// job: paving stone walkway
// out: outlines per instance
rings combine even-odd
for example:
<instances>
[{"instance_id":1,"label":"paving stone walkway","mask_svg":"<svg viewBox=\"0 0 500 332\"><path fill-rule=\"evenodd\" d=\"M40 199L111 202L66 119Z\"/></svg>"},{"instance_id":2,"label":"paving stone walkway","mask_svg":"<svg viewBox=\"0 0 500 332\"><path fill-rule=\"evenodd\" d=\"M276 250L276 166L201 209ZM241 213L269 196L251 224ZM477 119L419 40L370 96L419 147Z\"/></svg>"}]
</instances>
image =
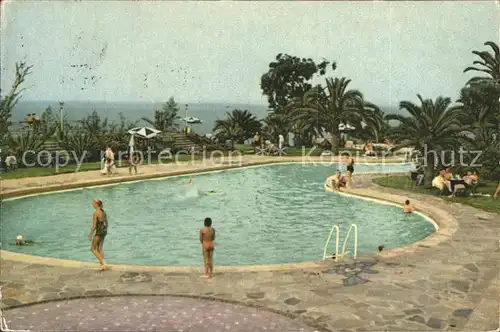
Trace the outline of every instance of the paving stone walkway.
<instances>
[{"instance_id":1,"label":"paving stone walkway","mask_svg":"<svg viewBox=\"0 0 500 332\"><path fill-rule=\"evenodd\" d=\"M318 263L317 267L277 271L227 272L216 274L212 280L202 280L195 272L129 271L114 270L100 272L86 268L55 266L1 259L0 276L3 298L0 302L0 308L10 308L37 301L66 299L83 296L136 295L179 295L200 296L226 301L232 301L254 307L263 307L295 318L294 323L304 324L321 331L363 332L367 331L490 331L498 328L500 293L499 271L500 267L500 216L479 211L469 206L448 203L438 198L415 193L408 193L374 186L369 179L358 178L353 193L400 202L409 197L422 212L441 211L435 215L457 225L451 234L435 236L441 241L434 246L417 244L400 255L381 255L336 263L332 260ZM9 314L21 309L5 310L6 318L16 322ZM103 299L88 299L97 303ZM155 331L150 325L147 331Z\"/></svg>"},{"instance_id":2,"label":"paving stone walkway","mask_svg":"<svg viewBox=\"0 0 500 332\"><path fill-rule=\"evenodd\" d=\"M91 298L62 301L57 301L19 308L7 311L7 324L10 329L37 331L128 331L132 332L145 331L165 331L180 332L201 331L248 332L259 331L280 332L284 331L297 332L314 332L314 329L285 316L254 308L215 301L204 300L189 298L180 298L157 296L129 296L121 297Z\"/></svg>"}]
</instances>

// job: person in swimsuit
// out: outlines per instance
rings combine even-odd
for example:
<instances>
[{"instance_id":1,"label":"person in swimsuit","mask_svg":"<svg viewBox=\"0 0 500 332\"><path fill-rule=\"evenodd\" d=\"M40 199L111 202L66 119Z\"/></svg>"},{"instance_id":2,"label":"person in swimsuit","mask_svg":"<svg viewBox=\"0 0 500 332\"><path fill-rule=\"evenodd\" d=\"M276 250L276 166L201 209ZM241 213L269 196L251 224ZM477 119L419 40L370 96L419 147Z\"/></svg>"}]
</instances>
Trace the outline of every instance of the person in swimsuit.
<instances>
[{"instance_id":1,"label":"person in swimsuit","mask_svg":"<svg viewBox=\"0 0 500 332\"><path fill-rule=\"evenodd\" d=\"M107 235L108 225L107 215L103 209L103 205L102 201L98 200L94 200L92 204L96 211L94 212L93 217L93 224L89 234L89 241L91 241L91 251L99 261L101 271L105 269L105 263L104 258L103 245L106 235Z\"/></svg>"},{"instance_id":2,"label":"person in swimsuit","mask_svg":"<svg viewBox=\"0 0 500 332\"><path fill-rule=\"evenodd\" d=\"M351 157L349 157L347 166L346 177L346 184L347 188L351 188L352 182L352 175L354 171L354 159Z\"/></svg>"},{"instance_id":3,"label":"person in swimsuit","mask_svg":"<svg viewBox=\"0 0 500 332\"><path fill-rule=\"evenodd\" d=\"M337 170L335 175L332 178L332 189L339 191L341 187L345 187L346 183L346 181L345 177L342 176L340 170Z\"/></svg>"},{"instance_id":4,"label":"person in swimsuit","mask_svg":"<svg viewBox=\"0 0 500 332\"><path fill-rule=\"evenodd\" d=\"M24 240L22 235L18 235L16 238L16 240L15 244L18 245L22 246L23 245L30 245L34 244L34 241L28 240Z\"/></svg>"},{"instance_id":5,"label":"person in swimsuit","mask_svg":"<svg viewBox=\"0 0 500 332\"><path fill-rule=\"evenodd\" d=\"M414 210L413 206L411 205L409 200L406 200L403 206L403 212L406 213L412 213Z\"/></svg>"},{"instance_id":6,"label":"person in swimsuit","mask_svg":"<svg viewBox=\"0 0 500 332\"><path fill-rule=\"evenodd\" d=\"M134 174L137 175L137 166L139 163L139 157L134 153L130 154L129 154L128 158L129 166L129 175L132 175L132 170L134 170Z\"/></svg>"},{"instance_id":7,"label":"person in swimsuit","mask_svg":"<svg viewBox=\"0 0 500 332\"><path fill-rule=\"evenodd\" d=\"M354 171L354 159L351 157L349 157L347 167L347 171L349 175L352 175Z\"/></svg>"},{"instance_id":8,"label":"person in swimsuit","mask_svg":"<svg viewBox=\"0 0 500 332\"><path fill-rule=\"evenodd\" d=\"M213 273L213 256L214 250L215 230L212 226L212 222L211 218L206 217L204 221L204 227L200 229L200 233L199 240L202 245L205 273L204 278L211 278Z\"/></svg>"}]
</instances>

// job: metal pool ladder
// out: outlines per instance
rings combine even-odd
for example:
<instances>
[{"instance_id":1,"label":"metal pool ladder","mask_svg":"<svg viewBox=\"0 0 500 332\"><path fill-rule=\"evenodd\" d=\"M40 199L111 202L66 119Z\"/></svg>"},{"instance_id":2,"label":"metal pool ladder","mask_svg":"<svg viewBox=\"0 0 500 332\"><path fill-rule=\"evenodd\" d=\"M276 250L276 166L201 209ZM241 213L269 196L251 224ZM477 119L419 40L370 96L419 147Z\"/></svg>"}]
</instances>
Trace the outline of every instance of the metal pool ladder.
<instances>
[{"instance_id":1,"label":"metal pool ladder","mask_svg":"<svg viewBox=\"0 0 500 332\"><path fill-rule=\"evenodd\" d=\"M358 236L358 229L356 224L351 224L348 231L343 244L341 253L339 255L339 251L340 229L338 225L332 226L331 230L327 239L324 247L323 260L324 260L328 257L327 253L330 242L334 231L336 231L335 262L340 258L343 258L350 251L346 251L346 247L348 239L351 234L352 230L354 230L354 251L353 256L355 260L357 258Z\"/></svg>"}]
</instances>

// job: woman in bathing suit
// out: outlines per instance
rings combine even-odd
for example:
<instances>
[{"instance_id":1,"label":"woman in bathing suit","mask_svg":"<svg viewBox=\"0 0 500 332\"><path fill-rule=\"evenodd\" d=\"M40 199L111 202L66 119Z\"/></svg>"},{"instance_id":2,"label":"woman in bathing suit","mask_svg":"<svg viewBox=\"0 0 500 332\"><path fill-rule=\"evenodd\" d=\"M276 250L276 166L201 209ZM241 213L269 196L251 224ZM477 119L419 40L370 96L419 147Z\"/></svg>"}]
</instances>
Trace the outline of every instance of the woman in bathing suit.
<instances>
[{"instance_id":1,"label":"woman in bathing suit","mask_svg":"<svg viewBox=\"0 0 500 332\"><path fill-rule=\"evenodd\" d=\"M351 157L349 157L346 174L346 187L350 189L352 186L352 175L354 171L354 159Z\"/></svg>"},{"instance_id":2,"label":"woman in bathing suit","mask_svg":"<svg viewBox=\"0 0 500 332\"><path fill-rule=\"evenodd\" d=\"M91 251L99 261L101 271L105 269L105 265L103 249L103 245L106 235L107 235L108 225L107 215L103 209L103 205L102 201L98 200L94 200L92 204L96 211L93 216L93 224L89 234L89 241L91 241Z\"/></svg>"},{"instance_id":3,"label":"woman in bathing suit","mask_svg":"<svg viewBox=\"0 0 500 332\"><path fill-rule=\"evenodd\" d=\"M214 250L215 230L212 226L212 222L211 218L205 218L204 223L204 227L200 229L200 236L199 238L202 245L203 257L204 261L205 273L204 278L211 278L213 271L213 256Z\"/></svg>"},{"instance_id":4,"label":"woman in bathing suit","mask_svg":"<svg viewBox=\"0 0 500 332\"><path fill-rule=\"evenodd\" d=\"M350 157L348 162L347 169L349 175L352 175L354 171L354 159L351 157Z\"/></svg>"}]
</instances>

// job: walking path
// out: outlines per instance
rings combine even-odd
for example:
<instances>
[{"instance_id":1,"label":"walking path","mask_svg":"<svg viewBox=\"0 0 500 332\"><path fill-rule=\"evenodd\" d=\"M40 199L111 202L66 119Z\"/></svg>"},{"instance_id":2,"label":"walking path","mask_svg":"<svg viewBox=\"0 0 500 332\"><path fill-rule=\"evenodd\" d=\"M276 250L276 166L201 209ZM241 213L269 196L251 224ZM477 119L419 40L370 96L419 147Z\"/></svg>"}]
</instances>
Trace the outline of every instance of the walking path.
<instances>
[{"instance_id":1,"label":"walking path","mask_svg":"<svg viewBox=\"0 0 500 332\"><path fill-rule=\"evenodd\" d=\"M499 274L500 266L500 221L498 215L481 212L469 206L448 203L439 198L415 193L406 193L373 185L370 177L356 177L356 186L351 193L397 202L410 198L418 209L434 218L441 227L440 232L410 247L382 255L337 263L332 260L317 263L310 267L273 270L218 272L212 280L200 279L197 271L160 270L142 271L113 270L102 272L81 267L42 264L34 257L32 261L1 258L0 277L3 298L0 304L11 328L29 328L51 330L66 327L60 320L76 315L75 322L93 330L92 317L99 322L98 311L105 309L108 317L115 315L124 319L107 320L100 330L112 330L111 323L122 322L126 331L134 324L147 331L165 330L180 322L183 313L193 309L197 312L208 306L207 316L202 316L196 323L197 315L191 313L187 325L176 325L178 330L197 331L197 323L215 331L230 330L238 331L237 325L245 323L244 331L261 331L274 329L270 322L279 322L278 329L311 331L305 324L317 330L353 332L370 331L485 331L498 329L500 294ZM222 300L223 303L184 299L180 300L161 296L178 295ZM28 307L15 307L38 301L57 301ZM212 319L220 312L227 313L222 324ZM99 299L73 300L69 302L64 299L103 296ZM263 309L284 314L290 318L279 318ZM171 317L165 308L170 303L174 308ZM124 317L136 310L136 319ZM131 297L110 298L117 295L135 295ZM155 298L143 298L144 294L160 296ZM148 315L160 317L153 321ZM256 311L247 306L262 308Z\"/></svg>"}]
</instances>

